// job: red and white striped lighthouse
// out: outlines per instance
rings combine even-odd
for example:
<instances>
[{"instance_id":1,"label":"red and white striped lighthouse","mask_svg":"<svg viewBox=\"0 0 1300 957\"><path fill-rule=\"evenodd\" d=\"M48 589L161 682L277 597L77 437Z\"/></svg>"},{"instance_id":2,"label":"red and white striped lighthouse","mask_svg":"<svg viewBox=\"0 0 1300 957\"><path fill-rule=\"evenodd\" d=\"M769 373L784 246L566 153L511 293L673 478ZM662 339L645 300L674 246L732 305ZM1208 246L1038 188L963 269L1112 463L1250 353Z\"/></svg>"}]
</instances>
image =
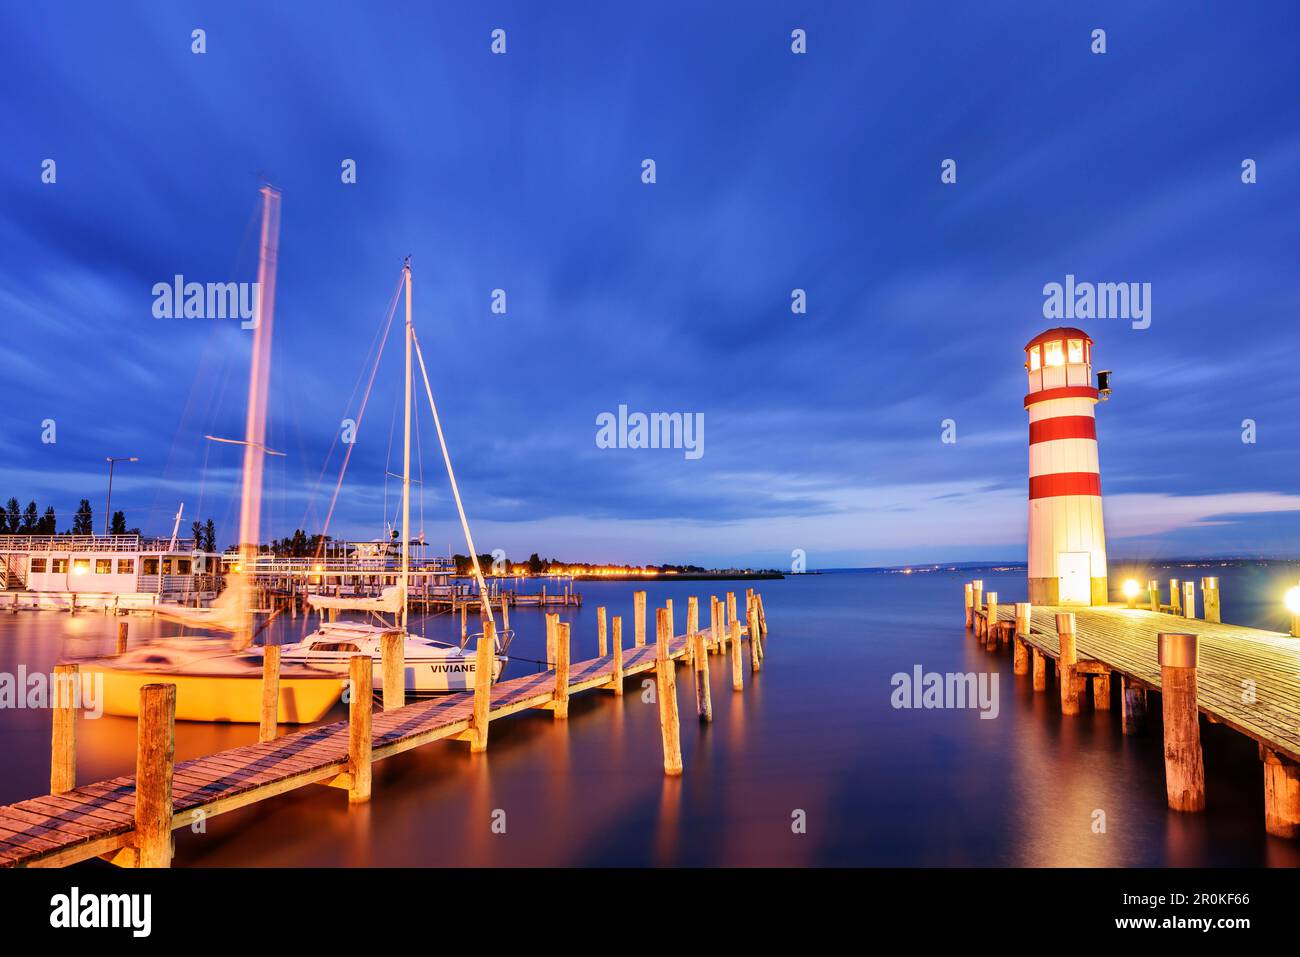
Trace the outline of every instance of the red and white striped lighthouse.
<instances>
[{"instance_id":1,"label":"red and white striped lighthouse","mask_svg":"<svg viewBox=\"0 0 1300 957\"><path fill-rule=\"evenodd\" d=\"M1094 408L1101 395L1092 382L1092 339L1080 329L1064 327L1046 331L1027 343L1028 393L1023 400L1029 415L1029 524L1028 557L1029 599L1032 604L1104 604L1108 600L1106 555Z\"/></svg>"}]
</instances>

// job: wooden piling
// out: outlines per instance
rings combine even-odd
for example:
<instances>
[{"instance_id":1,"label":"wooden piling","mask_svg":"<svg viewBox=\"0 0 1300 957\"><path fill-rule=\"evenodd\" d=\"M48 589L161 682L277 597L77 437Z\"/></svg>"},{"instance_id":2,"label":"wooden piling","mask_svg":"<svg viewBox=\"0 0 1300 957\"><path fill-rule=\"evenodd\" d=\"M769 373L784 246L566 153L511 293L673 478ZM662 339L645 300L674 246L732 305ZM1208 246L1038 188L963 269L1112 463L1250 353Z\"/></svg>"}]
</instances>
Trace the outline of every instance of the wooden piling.
<instances>
[{"instance_id":1,"label":"wooden piling","mask_svg":"<svg viewBox=\"0 0 1300 957\"><path fill-rule=\"evenodd\" d=\"M611 637L612 641L613 671L612 679L615 696L622 696L624 679L622 625L621 616L615 616L612 620L612 628Z\"/></svg>"},{"instance_id":2,"label":"wooden piling","mask_svg":"<svg viewBox=\"0 0 1300 957\"><path fill-rule=\"evenodd\" d=\"M675 616L672 598L669 598L665 600L665 607L667 612L669 633L670 637L676 636L675 623Z\"/></svg>"},{"instance_id":3,"label":"wooden piling","mask_svg":"<svg viewBox=\"0 0 1300 957\"><path fill-rule=\"evenodd\" d=\"M1079 690L1076 672L1077 666L1077 653L1075 627L1075 617L1073 613L1057 613L1056 620L1059 641L1060 693L1062 715L1073 715L1079 713Z\"/></svg>"},{"instance_id":4,"label":"wooden piling","mask_svg":"<svg viewBox=\"0 0 1300 957\"><path fill-rule=\"evenodd\" d=\"M998 630L997 626L998 602L997 592L990 591L987 595L987 611L984 632L986 650L996 651L998 647Z\"/></svg>"},{"instance_id":5,"label":"wooden piling","mask_svg":"<svg viewBox=\"0 0 1300 957\"><path fill-rule=\"evenodd\" d=\"M1032 605L1027 602L1018 602L1015 606L1015 626L1013 642L1013 674L1018 675L1026 675L1029 671L1029 647L1023 637L1030 635L1032 616Z\"/></svg>"},{"instance_id":6,"label":"wooden piling","mask_svg":"<svg viewBox=\"0 0 1300 957\"><path fill-rule=\"evenodd\" d=\"M1195 587L1195 583L1191 581L1187 581L1183 583L1183 611L1184 617L1191 619L1196 619Z\"/></svg>"},{"instance_id":7,"label":"wooden piling","mask_svg":"<svg viewBox=\"0 0 1300 957\"><path fill-rule=\"evenodd\" d=\"M76 788L76 755L77 705L79 697L79 665L75 663L60 663L53 668L52 706L53 716L51 746L51 794L58 795Z\"/></svg>"},{"instance_id":8,"label":"wooden piling","mask_svg":"<svg viewBox=\"0 0 1300 957\"><path fill-rule=\"evenodd\" d=\"M468 612L468 603L462 603L460 608L461 614L461 643L463 647L468 641L468 624L467 620Z\"/></svg>"},{"instance_id":9,"label":"wooden piling","mask_svg":"<svg viewBox=\"0 0 1300 957\"><path fill-rule=\"evenodd\" d=\"M383 692L383 710L388 711L403 707L406 702L404 649L403 634L391 632L381 635L381 653Z\"/></svg>"},{"instance_id":10,"label":"wooden piling","mask_svg":"<svg viewBox=\"0 0 1300 957\"><path fill-rule=\"evenodd\" d=\"M554 669L556 661L556 627L559 623L559 614L546 612L545 616L546 638L546 658L548 670Z\"/></svg>"},{"instance_id":11,"label":"wooden piling","mask_svg":"<svg viewBox=\"0 0 1300 957\"><path fill-rule=\"evenodd\" d=\"M1168 806L1175 810L1191 812L1205 810L1205 783L1202 751L1200 741L1197 695L1198 640L1196 634L1158 633L1158 659L1161 669L1165 765Z\"/></svg>"},{"instance_id":12,"label":"wooden piling","mask_svg":"<svg viewBox=\"0 0 1300 957\"><path fill-rule=\"evenodd\" d=\"M1203 617L1206 622L1221 623L1221 616L1219 590L1219 578L1211 576L1202 579L1203 604Z\"/></svg>"},{"instance_id":13,"label":"wooden piling","mask_svg":"<svg viewBox=\"0 0 1300 957\"><path fill-rule=\"evenodd\" d=\"M1134 735L1139 733L1144 729L1147 707L1147 689L1132 678L1125 675L1122 680L1122 733L1126 735Z\"/></svg>"},{"instance_id":14,"label":"wooden piling","mask_svg":"<svg viewBox=\"0 0 1300 957\"><path fill-rule=\"evenodd\" d=\"M1180 587L1179 579L1169 579L1170 591L1170 613L1176 615L1181 614Z\"/></svg>"},{"instance_id":15,"label":"wooden piling","mask_svg":"<svg viewBox=\"0 0 1300 957\"><path fill-rule=\"evenodd\" d=\"M645 620L646 610L646 594L645 590L634 591L634 647L644 646L646 641L646 624Z\"/></svg>"},{"instance_id":16,"label":"wooden piling","mask_svg":"<svg viewBox=\"0 0 1300 957\"><path fill-rule=\"evenodd\" d=\"M279 645L269 644L263 647L262 692L259 728L259 742L265 743L274 740L277 735L281 649Z\"/></svg>"},{"instance_id":17,"label":"wooden piling","mask_svg":"<svg viewBox=\"0 0 1300 957\"><path fill-rule=\"evenodd\" d=\"M1267 833L1284 838L1300 838L1300 765L1276 753L1272 750L1261 746L1260 750L1264 768L1265 784L1265 820Z\"/></svg>"},{"instance_id":18,"label":"wooden piling","mask_svg":"<svg viewBox=\"0 0 1300 957\"><path fill-rule=\"evenodd\" d=\"M371 796L372 774L371 762L372 754L373 665L371 655L358 654L349 658L350 693L349 710L348 767L349 780L348 799L350 805L368 802Z\"/></svg>"},{"instance_id":19,"label":"wooden piling","mask_svg":"<svg viewBox=\"0 0 1300 957\"><path fill-rule=\"evenodd\" d=\"M667 609L657 609L656 671L657 697L663 743L665 775L678 776L683 770L680 739L680 726L676 692L675 667L669 655L669 643L671 638Z\"/></svg>"},{"instance_id":20,"label":"wooden piling","mask_svg":"<svg viewBox=\"0 0 1300 957\"><path fill-rule=\"evenodd\" d=\"M720 626L719 615L719 603L716 595L710 597L710 638L716 652L720 644L719 640L720 636L719 631Z\"/></svg>"},{"instance_id":21,"label":"wooden piling","mask_svg":"<svg viewBox=\"0 0 1300 957\"><path fill-rule=\"evenodd\" d=\"M969 631L973 626L974 617L973 614L973 583L967 582L964 587L965 626Z\"/></svg>"},{"instance_id":22,"label":"wooden piling","mask_svg":"<svg viewBox=\"0 0 1300 957\"><path fill-rule=\"evenodd\" d=\"M495 629L492 620L484 621L483 633L478 637L475 652L475 678L470 733L471 752L482 752L487 749L489 733L491 690L495 665Z\"/></svg>"},{"instance_id":23,"label":"wooden piling","mask_svg":"<svg viewBox=\"0 0 1300 957\"><path fill-rule=\"evenodd\" d=\"M725 599L718 599L717 603L718 609L718 653L725 656L727 649L727 640L730 632L729 625L729 619Z\"/></svg>"},{"instance_id":24,"label":"wooden piling","mask_svg":"<svg viewBox=\"0 0 1300 957\"><path fill-rule=\"evenodd\" d=\"M1160 606L1159 583L1157 579L1150 579L1147 583L1148 598L1150 611L1157 612L1161 611Z\"/></svg>"},{"instance_id":25,"label":"wooden piling","mask_svg":"<svg viewBox=\"0 0 1300 957\"><path fill-rule=\"evenodd\" d=\"M603 657L608 654L607 645L606 607L602 606L598 606L597 611L597 628L598 650L598 657Z\"/></svg>"},{"instance_id":26,"label":"wooden piling","mask_svg":"<svg viewBox=\"0 0 1300 957\"><path fill-rule=\"evenodd\" d=\"M176 686L172 684L147 684L141 687L138 710L134 845L136 850L138 867L161 868L170 866L173 854L172 825L173 806L172 799L175 741L175 712Z\"/></svg>"},{"instance_id":27,"label":"wooden piling","mask_svg":"<svg viewBox=\"0 0 1300 957\"><path fill-rule=\"evenodd\" d=\"M983 594L984 584L983 580L978 579L973 581L972 586L973 593L972 598L974 611L977 612L983 608ZM975 620L978 625L978 616Z\"/></svg>"},{"instance_id":28,"label":"wooden piling","mask_svg":"<svg viewBox=\"0 0 1300 957\"><path fill-rule=\"evenodd\" d=\"M503 618L503 631L509 631L509 612L507 598L503 595L500 599L500 605Z\"/></svg>"},{"instance_id":29,"label":"wooden piling","mask_svg":"<svg viewBox=\"0 0 1300 957\"><path fill-rule=\"evenodd\" d=\"M568 716L570 657L570 623L558 623L556 630L556 679L555 683L553 713L555 720L565 720Z\"/></svg>"},{"instance_id":30,"label":"wooden piling","mask_svg":"<svg viewBox=\"0 0 1300 957\"><path fill-rule=\"evenodd\" d=\"M1093 705L1095 710L1110 710L1112 695L1111 691L1112 681L1111 673L1097 674L1092 676Z\"/></svg>"},{"instance_id":31,"label":"wooden piling","mask_svg":"<svg viewBox=\"0 0 1300 957\"><path fill-rule=\"evenodd\" d=\"M698 716L703 721L711 721L712 717L710 676L708 656L704 648L704 637L696 631L689 634L688 639L693 647L694 664L693 668Z\"/></svg>"},{"instance_id":32,"label":"wooden piling","mask_svg":"<svg viewBox=\"0 0 1300 957\"><path fill-rule=\"evenodd\" d=\"M116 653L123 654L128 648L128 621L119 621L117 630Z\"/></svg>"},{"instance_id":33,"label":"wooden piling","mask_svg":"<svg viewBox=\"0 0 1300 957\"><path fill-rule=\"evenodd\" d=\"M1031 649L1032 667L1032 687L1035 692L1046 692L1046 656L1036 647Z\"/></svg>"},{"instance_id":34,"label":"wooden piling","mask_svg":"<svg viewBox=\"0 0 1300 957\"><path fill-rule=\"evenodd\" d=\"M693 595L688 597L687 610L686 633L688 639L685 660L688 666L694 667L694 658L696 653L695 642L692 637L699 632L698 597Z\"/></svg>"},{"instance_id":35,"label":"wooden piling","mask_svg":"<svg viewBox=\"0 0 1300 957\"><path fill-rule=\"evenodd\" d=\"M751 672L757 672L761 670L760 646L761 642L757 633L758 629L752 599L747 606L747 621L749 637ZM738 646L740 642L740 628L738 620L733 628L733 639Z\"/></svg>"},{"instance_id":36,"label":"wooden piling","mask_svg":"<svg viewBox=\"0 0 1300 957\"><path fill-rule=\"evenodd\" d=\"M741 650L739 638L739 622L732 622L731 665L733 691L743 691L743 679L741 659Z\"/></svg>"}]
</instances>

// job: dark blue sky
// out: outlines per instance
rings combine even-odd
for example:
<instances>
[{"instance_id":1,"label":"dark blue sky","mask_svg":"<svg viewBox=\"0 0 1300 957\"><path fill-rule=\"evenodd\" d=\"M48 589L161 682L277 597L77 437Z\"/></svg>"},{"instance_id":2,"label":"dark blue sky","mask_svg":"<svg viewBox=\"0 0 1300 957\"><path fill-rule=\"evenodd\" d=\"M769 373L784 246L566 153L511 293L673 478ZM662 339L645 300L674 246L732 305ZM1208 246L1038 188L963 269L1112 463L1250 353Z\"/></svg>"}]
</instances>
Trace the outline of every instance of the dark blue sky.
<instances>
[{"instance_id":1,"label":"dark blue sky","mask_svg":"<svg viewBox=\"0 0 1300 957\"><path fill-rule=\"evenodd\" d=\"M600 560L788 563L795 548L814 566L1024 557L1027 451L1022 344L1044 328L1042 285L1064 278L1152 283L1152 327L1091 319L1098 366L1115 370L1115 395L1098 413L1111 556L1300 553L1300 432L1296 374L1300 203L1300 11L1293 3L1132 5L1109 3L725 4L278 3L5 5L1 30L0 374L6 386L0 438L0 497L55 505L63 528L81 496L103 509L106 454L141 456L117 472L113 503L147 531L166 533L178 503L218 522L221 546L234 541L238 452L201 436L241 434L249 336L230 320L155 320L150 289L178 273L199 282L254 279L259 176L284 190L270 441L289 455L269 466L267 516L274 534L320 523L333 478L315 487L407 254L414 256L416 317L479 548ZM331 531L370 539L381 533L399 359L394 349L382 368ZM705 452L597 449L595 417L624 403L634 410L704 413ZM457 543L458 531L425 414L423 528L431 541ZM790 53L794 27L808 30L808 54ZM808 290L808 314L790 313L794 287ZM1241 184L1242 159L1257 160L1259 183ZM508 314L491 314L492 289L507 290ZM957 159L958 183L940 184L943 159ZM488 50L495 27L507 30L506 56ZM343 159L357 160L358 183L339 182ZM943 419L957 420L957 444L939 442ZM1089 52L1095 27L1107 30L1107 54ZM191 54L192 29L207 30L207 53ZM642 159L656 160L658 183L641 184ZM1258 422L1257 444L1241 443L1242 419ZM41 184L43 159L57 160L57 184ZM45 418L57 420L57 444L40 443Z\"/></svg>"}]
</instances>

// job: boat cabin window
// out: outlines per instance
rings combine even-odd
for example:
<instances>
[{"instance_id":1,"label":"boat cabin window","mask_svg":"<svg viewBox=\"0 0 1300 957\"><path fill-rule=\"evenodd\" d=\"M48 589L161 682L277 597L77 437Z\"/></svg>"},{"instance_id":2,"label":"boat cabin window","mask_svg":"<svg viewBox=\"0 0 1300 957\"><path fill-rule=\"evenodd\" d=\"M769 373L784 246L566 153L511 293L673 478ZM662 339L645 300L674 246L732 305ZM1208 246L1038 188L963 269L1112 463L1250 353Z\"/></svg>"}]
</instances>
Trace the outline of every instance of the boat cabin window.
<instances>
[{"instance_id":1,"label":"boat cabin window","mask_svg":"<svg viewBox=\"0 0 1300 957\"><path fill-rule=\"evenodd\" d=\"M1045 364L1050 367L1064 365L1064 359L1063 342L1059 340L1055 340L1044 343L1045 359Z\"/></svg>"},{"instance_id":2,"label":"boat cabin window","mask_svg":"<svg viewBox=\"0 0 1300 957\"><path fill-rule=\"evenodd\" d=\"M31 561L31 566L30 571L33 573L45 573L47 565L47 560L44 558L33 558Z\"/></svg>"},{"instance_id":3,"label":"boat cabin window","mask_svg":"<svg viewBox=\"0 0 1300 957\"><path fill-rule=\"evenodd\" d=\"M1039 370L1041 366L1041 354L1038 346L1034 346L1029 352L1029 371L1033 372Z\"/></svg>"},{"instance_id":4,"label":"boat cabin window","mask_svg":"<svg viewBox=\"0 0 1300 957\"><path fill-rule=\"evenodd\" d=\"M55 558L51 560L51 571L54 573L67 573L68 569L68 559L64 558Z\"/></svg>"},{"instance_id":5,"label":"boat cabin window","mask_svg":"<svg viewBox=\"0 0 1300 957\"><path fill-rule=\"evenodd\" d=\"M158 559L146 557L142 559L142 564L143 574L148 575L154 575L158 574Z\"/></svg>"},{"instance_id":6,"label":"boat cabin window","mask_svg":"<svg viewBox=\"0 0 1300 957\"><path fill-rule=\"evenodd\" d=\"M117 574L134 574L135 568L135 559L118 559L117 564Z\"/></svg>"},{"instance_id":7,"label":"boat cabin window","mask_svg":"<svg viewBox=\"0 0 1300 957\"><path fill-rule=\"evenodd\" d=\"M81 574L88 573L90 569L90 559L75 559L73 562L73 574Z\"/></svg>"},{"instance_id":8,"label":"boat cabin window","mask_svg":"<svg viewBox=\"0 0 1300 957\"><path fill-rule=\"evenodd\" d=\"M1084 359L1083 339L1072 339L1068 341L1068 363L1082 363Z\"/></svg>"},{"instance_id":9,"label":"boat cabin window","mask_svg":"<svg viewBox=\"0 0 1300 957\"><path fill-rule=\"evenodd\" d=\"M95 574L112 574L112 559L95 559Z\"/></svg>"},{"instance_id":10,"label":"boat cabin window","mask_svg":"<svg viewBox=\"0 0 1300 957\"><path fill-rule=\"evenodd\" d=\"M317 642L312 647L312 651L359 653L359 647L352 642L331 641Z\"/></svg>"},{"instance_id":11,"label":"boat cabin window","mask_svg":"<svg viewBox=\"0 0 1300 957\"><path fill-rule=\"evenodd\" d=\"M178 559L176 563L177 565L177 574L186 575L190 574L191 570L191 559Z\"/></svg>"}]
</instances>

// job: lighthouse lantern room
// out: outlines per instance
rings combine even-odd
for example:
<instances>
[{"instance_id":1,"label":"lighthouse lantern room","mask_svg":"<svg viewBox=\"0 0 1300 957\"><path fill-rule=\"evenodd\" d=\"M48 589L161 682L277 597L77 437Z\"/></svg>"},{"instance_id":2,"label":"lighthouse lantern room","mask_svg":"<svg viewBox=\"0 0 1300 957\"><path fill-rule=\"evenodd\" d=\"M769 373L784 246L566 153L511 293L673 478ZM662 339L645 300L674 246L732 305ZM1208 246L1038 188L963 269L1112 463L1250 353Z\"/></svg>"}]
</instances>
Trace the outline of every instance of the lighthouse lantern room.
<instances>
[{"instance_id":1,"label":"lighthouse lantern room","mask_svg":"<svg viewBox=\"0 0 1300 957\"><path fill-rule=\"evenodd\" d=\"M1104 604L1108 601L1106 556L1094 409L1101 395L1092 380L1092 339L1080 329L1064 327L1051 329L1035 337L1025 346L1028 392L1023 401L1029 416L1029 521L1028 554L1029 600L1036 605Z\"/></svg>"}]
</instances>

